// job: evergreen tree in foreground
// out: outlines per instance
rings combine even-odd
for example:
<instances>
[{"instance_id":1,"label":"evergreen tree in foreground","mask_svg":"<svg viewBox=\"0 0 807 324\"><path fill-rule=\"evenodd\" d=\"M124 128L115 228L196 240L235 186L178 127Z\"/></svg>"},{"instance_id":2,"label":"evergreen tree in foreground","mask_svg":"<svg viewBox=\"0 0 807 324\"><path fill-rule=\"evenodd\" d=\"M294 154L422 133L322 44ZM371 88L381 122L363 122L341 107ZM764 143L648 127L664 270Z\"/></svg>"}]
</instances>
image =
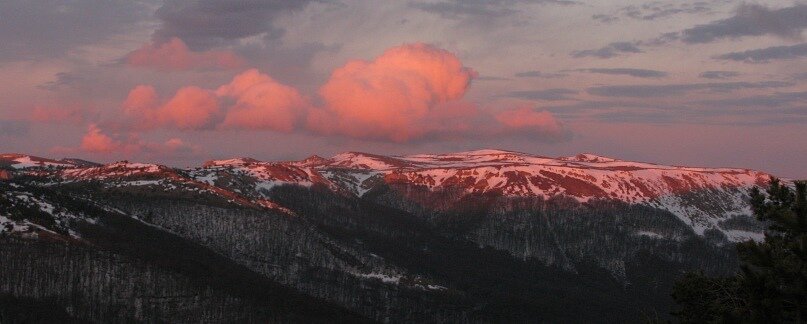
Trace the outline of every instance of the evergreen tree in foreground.
<instances>
[{"instance_id":1,"label":"evergreen tree in foreground","mask_svg":"<svg viewBox=\"0 0 807 324\"><path fill-rule=\"evenodd\" d=\"M807 182L802 181L796 182L794 191L773 178L765 196L755 187L751 193L752 210L757 218L771 225L762 243L751 241L738 244L737 249L741 264L741 270L737 276L726 278L712 278L699 273L691 273L676 283L672 296L680 306L680 310L674 314L684 323L725 323L748 322L760 323L807 322L807 197Z\"/></svg>"}]
</instances>

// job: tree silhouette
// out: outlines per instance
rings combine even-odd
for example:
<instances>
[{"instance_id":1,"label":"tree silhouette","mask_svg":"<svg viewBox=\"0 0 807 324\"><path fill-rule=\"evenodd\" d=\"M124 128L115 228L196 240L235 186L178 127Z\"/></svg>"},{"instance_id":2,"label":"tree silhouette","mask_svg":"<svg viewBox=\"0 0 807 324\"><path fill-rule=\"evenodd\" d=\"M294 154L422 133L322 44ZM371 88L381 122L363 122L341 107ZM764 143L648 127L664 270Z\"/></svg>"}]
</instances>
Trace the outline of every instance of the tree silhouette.
<instances>
[{"instance_id":1,"label":"tree silhouette","mask_svg":"<svg viewBox=\"0 0 807 324\"><path fill-rule=\"evenodd\" d=\"M732 322L776 323L789 322L801 323L807 321L807 197L807 182L795 181L795 190L783 184L777 179L772 179L769 187L764 195L757 187L751 191L751 204L754 215L769 226L764 242L749 241L737 244L737 249L741 264L740 272L736 276L727 278L711 278L699 273L691 273L675 284L673 296L681 309L674 314L683 322L713 323Z\"/></svg>"}]
</instances>

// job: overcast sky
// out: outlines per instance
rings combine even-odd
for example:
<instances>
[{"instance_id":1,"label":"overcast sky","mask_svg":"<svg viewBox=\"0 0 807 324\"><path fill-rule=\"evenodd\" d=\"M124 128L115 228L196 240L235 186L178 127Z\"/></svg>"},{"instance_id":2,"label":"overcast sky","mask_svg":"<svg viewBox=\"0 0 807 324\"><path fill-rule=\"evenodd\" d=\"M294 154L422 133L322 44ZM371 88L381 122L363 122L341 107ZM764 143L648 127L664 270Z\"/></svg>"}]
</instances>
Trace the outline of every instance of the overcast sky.
<instances>
[{"instance_id":1,"label":"overcast sky","mask_svg":"<svg viewBox=\"0 0 807 324\"><path fill-rule=\"evenodd\" d=\"M618 158L668 164L754 168L788 178L807 178L807 1L661 1L573 0L249 1L39 1L5 0L0 5L0 150L57 158L68 156L106 162L124 159L193 167L206 159L245 156L266 160L289 160L348 151L401 154L499 148L555 157L587 152Z\"/></svg>"}]
</instances>

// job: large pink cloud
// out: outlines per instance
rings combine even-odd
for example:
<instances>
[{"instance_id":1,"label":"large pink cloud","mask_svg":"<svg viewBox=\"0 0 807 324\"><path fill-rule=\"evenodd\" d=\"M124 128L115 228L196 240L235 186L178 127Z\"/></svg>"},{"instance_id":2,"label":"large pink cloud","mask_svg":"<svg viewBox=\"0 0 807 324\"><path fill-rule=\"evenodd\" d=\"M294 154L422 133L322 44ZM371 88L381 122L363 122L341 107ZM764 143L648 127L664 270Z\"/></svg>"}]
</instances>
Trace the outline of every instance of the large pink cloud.
<instances>
[{"instance_id":1,"label":"large pink cloud","mask_svg":"<svg viewBox=\"0 0 807 324\"><path fill-rule=\"evenodd\" d=\"M175 95L165 103L161 104L155 89L151 86L141 85L131 90L123 104L124 112L138 128L153 128L162 126L178 128L183 130L209 128L214 124L214 120L220 112L218 99L214 92L193 86L180 88Z\"/></svg>"},{"instance_id":2,"label":"large pink cloud","mask_svg":"<svg viewBox=\"0 0 807 324\"><path fill-rule=\"evenodd\" d=\"M192 86L182 88L169 100L162 103L154 87L147 85L141 85L132 89L122 105L125 114L129 119L129 123L140 129L158 128L159 127L183 129L181 130L222 128L233 129L264 129L287 132L293 131L306 112L307 101L296 89L282 84L254 69L250 69L234 77L230 83L221 86L215 91ZM222 104L230 101L230 105Z\"/></svg>"},{"instance_id":3,"label":"large pink cloud","mask_svg":"<svg viewBox=\"0 0 807 324\"><path fill-rule=\"evenodd\" d=\"M191 51L181 39L177 38L173 38L163 43L147 43L140 48L128 54L125 58L125 63L131 66L150 68L160 70L169 70L216 69L230 69L242 67L246 64L244 59L231 51L223 50L213 50L198 52Z\"/></svg>"},{"instance_id":4,"label":"large pink cloud","mask_svg":"<svg viewBox=\"0 0 807 324\"><path fill-rule=\"evenodd\" d=\"M206 127L211 125L214 117L219 111L218 99L213 92L197 87L182 87L164 106L160 108L160 120L165 123L176 125L180 129L197 129Z\"/></svg>"},{"instance_id":5,"label":"large pink cloud","mask_svg":"<svg viewBox=\"0 0 807 324\"><path fill-rule=\"evenodd\" d=\"M320 94L325 104L321 110L314 111L309 120L309 125L315 130L362 138L377 138L398 141L405 141L422 136L427 132L421 125L445 103L459 99L464 95L476 73L469 68L463 66L462 62L452 53L426 44L410 44L389 49L372 61L352 61L334 71L328 81L320 90Z\"/></svg>"},{"instance_id":6,"label":"large pink cloud","mask_svg":"<svg viewBox=\"0 0 807 324\"><path fill-rule=\"evenodd\" d=\"M251 69L236 76L229 84L219 87L216 92L218 96L230 98L235 100L235 104L229 108L222 125L223 127L232 128L268 129L287 132L294 130L297 122L305 112L308 105L307 101L302 97L296 89L282 84L255 69Z\"/></svg>"},{"instance_id":7,"label":"large pink cloud","mask_svg":"<svg viewBox=\"0 0 807 324\"><path fill-rule=\"evenodd\" d=\"M228 83L213 90L191 87L181 88L171 99L162 102L153 86L141 85L131 90L123 106L126 115L137 129L172 128L184 130L203 129L258 129L284 132L303 131L315 134L397 142L440 138L445 139L479 136L506 136L514 134L529 134L557 135L563 131L562 125L548 112L537 112L527 108L506 108L512 105L482 108L477 104L462 99L476 73L462 64L458 57L451 53L426 44L410 44L389 49L372 61L352 61L335 70L319 91L319 98L309 100L292 87L282 84L271 77L255 69L247 70L237 75Z\"/></svg>"}]
</instances>

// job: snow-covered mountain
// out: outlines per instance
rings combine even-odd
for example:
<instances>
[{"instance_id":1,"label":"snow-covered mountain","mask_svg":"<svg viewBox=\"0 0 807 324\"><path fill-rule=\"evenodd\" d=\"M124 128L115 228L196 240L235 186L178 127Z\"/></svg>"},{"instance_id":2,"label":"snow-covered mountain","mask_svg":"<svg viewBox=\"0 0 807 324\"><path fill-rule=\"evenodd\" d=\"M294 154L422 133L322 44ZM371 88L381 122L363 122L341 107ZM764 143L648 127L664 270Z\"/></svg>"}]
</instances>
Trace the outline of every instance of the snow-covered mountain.
<instances>
[{"instance_id":1,"label":"snow-covered mountain","mask_svg":"<svg viewBox=\"0 0 807 324\"><path fill-rule=\"evenodd\" d=\"M82 247L76 251L102 249L137 265L143 257L168 269L146 271L178 281L164 291L191 309L206 309L203 293L247 307L227 292L202 292L173 277L176 273L203 281L230 274L230 270L212 271L224 261L244 267L234 281L265 279L378 321L389 319L464 321L495 321L503 310L488 305L488 295L472 288L483 284L504 297L497 302L507 304L511 298L531 300L548 298L541 308L555 298L555 292L544 288L557 284L558 292L595 287L602 290L577 302L562 302L557 310L594 303L606 309L625 306L607 296L620 293L624 302L663 306L669 293L665 287L683 270L696 269L718 273L735 272L736 262L731 242L763 238L764 225L750 216L748 190L769 183L770 174L747 169L671 166L621 160L588 153L555 158L501 150L482 150L456 153L395 156L348 152L326 158L314 156L298 161L267 162L245 157L208 161L198 167L181 169L162 165L124 161L102 164L75 159L55 160L20 154L0 154L0 243L0 255L14 262L29 262L28 253L45 253L35 244L59 244ZM80 276L83 270L65 273L64 287L99 297L87 287L104 287L111 282L99 280L76 286L70 276ZM0 281L0 293L20 287L16 267L0 265L0 278L18 278ZM13 292L14 296L46 297L53 282L32 280L38 288ZM119 306L117 315L145 319L144 312L103 298L96 301ZM108 267L107 257L81 255L67 258L77 266L83 262ZM564 313L547 319L578 321L594 318L591 312ZM177 322L200 318L165 307L147 310L175 314ZM97 321L131 319L108 316L81 305ZM195 269L199 252L212 274L181 270ZM60 266L64 254L49 252L39 256ZM97 272L101 278L130 272L129 268L114 268L115 273ZM129 287L144 286L135 276L123 283ZM223 310L209 315L220 319L235 313ZM51 265L39 264L37 270L52 274Z\"/></svg>"},{"instance_id":2,"label":"snow-covered mountain","mask_svg":"<svg viewBox=\"0 0 807 324\"><path fill-rule=\"evenodd\" d=\"M479 150L444 154L422 154L402 156L387 156L355 152L340 153L328 159L314 156L301 161L265 162L250 158L238 158L208 161L198 168L183 170L159 165L124 162L100 165L85 161L64 159L59 161L18 154L0 154L0 165L5 165L18 172L50 176L51 181L99 181L116 186L155 186L174 191L179 186L189 190L209 191L247 203L251 202L281 208L266 200L272 188L282 185L312 186L318 184L337 192L360 197L380 186L419 188L434 192L450 191L468 194L490 194L508 197L534 197L544 199L568 197L584 203L594 200L615 200L630 204L641 204L669 211L686 223L699 235L710 229L721 230L732 242L750 238L761 239L763 233L721 228L719 223L737 216L750 215L747 202L749 189L755 186L765 186L771 176L763 172L746 169L673 166L627 161L586 153L573 156L553 158L503 150Z\"/></svg>"},{"instance_id":3,"label":"snow-covered mountain","mask_svg":"<svg viewBox=\"0 0 807 324\"><path fill-rule=\"evenodd\" d=\"M213 184L222 179L217 185L258 194L278 185L289 184L308 186L318 183L333 189L361 196L381 185L405 186L425 188L433 192L452 190L472 194L492 194L506 196L551 198L561 196L569 197L583 203L593 200L616 200L631 204L641 204L667 210L691 226L700 236L708 229L719 229L733 241L762 237L761 233L722 229L717 223L742 215L750 215L747 202L748 190L755 186L764 186L771 179L769 174L748 169L671 166L621 160L590 154L553 158L500 150L480 150L445 154L423 154L403 156L385 156L354 152L342 153L327 159L313 157L302 161L271 163L248 159L215 160L205 163L205 168L193 170L190 175L198 180ZM250 185L237 188L232 181L223 180L225 176L249 179Z\"/></svg>"}]
</instances>

